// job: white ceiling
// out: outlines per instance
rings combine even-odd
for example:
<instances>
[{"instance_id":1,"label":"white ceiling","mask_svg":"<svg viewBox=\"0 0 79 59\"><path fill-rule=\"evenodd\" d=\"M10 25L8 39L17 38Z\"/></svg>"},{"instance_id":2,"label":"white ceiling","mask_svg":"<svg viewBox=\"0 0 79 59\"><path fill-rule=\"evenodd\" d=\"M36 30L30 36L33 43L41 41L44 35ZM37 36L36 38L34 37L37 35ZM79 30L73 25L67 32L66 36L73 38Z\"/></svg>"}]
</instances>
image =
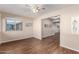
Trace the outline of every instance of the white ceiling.
<instances>
[{"instance_id":1,"label":"white ceiling","mask_svg":"<svg viewBox=\"0 0 79 59\"><path fill-rule=\"evenodd\" d=\"M9 13L22 16L26 16L33 17L37 17L48 12L57 10L68 6L69 5L56 4L43 4L43 8L44 6L45 10L40 10L42 11L37 14L34 14L31 9L30 9L28 5L24 4L0 4L0 11Z\"/></svg>"}]
</instances>

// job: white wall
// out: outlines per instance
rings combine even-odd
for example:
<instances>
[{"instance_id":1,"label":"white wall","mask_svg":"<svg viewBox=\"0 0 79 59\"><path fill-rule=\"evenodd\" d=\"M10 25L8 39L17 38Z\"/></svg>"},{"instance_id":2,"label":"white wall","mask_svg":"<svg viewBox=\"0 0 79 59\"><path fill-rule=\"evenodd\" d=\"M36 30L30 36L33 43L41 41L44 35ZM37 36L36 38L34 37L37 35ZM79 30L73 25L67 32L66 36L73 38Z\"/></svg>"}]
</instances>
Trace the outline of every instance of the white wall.
<instances>
[{"instance_id":1,"label":"white wall","mask_svg":"<svg viewBox=\"0 0 79 59\"><path fill-rule=\"evenodd\" d=\"M79 4L78 6L74 6L67 8L66 8L62 10L61 9L62 17L61 22L61 26L60 30L61 30L60 43L61 46L69 48L73 50L79 51L79 45L78 47L79 43L79 34L73 34L71 30L71 17L75 16L79 16Z\"/></svg>"},{"instance_id":2,"label":"white wall","mask_svg":"<svg viewBox=\"0 0 79 59\"><path fill-rule=\"evenodd\" d=\"M42 38L44 38L49 36L56 35L54 34L58 32L58 29L56 25L54 24L53 23L53 22L48 19L44 19L43 21L42 19ZM50 25L47 27L43 26L46 24Z\"/></svg>"},{"instance_id":3,"label":"white wall","mask_svg":"<svg viewBox=\"0 0 79 59\"><path fill-rule=\"evenodd\" d=\"M2 38L2 42L6 42L11 41L23 39L31 37L33 37L33 26L29 27L26 27L26 23L32 23L33 25L33 20L29 19L25 19L18 17L16 18L15 16L15 20L17 20L22 21L23 25L23 30L21 31L6 31L6 17L3 17L2 22L3 20L3 27L2 25L3 29Z\"/></svg>"},{"instance_id":4,"label":"white wall","mask_svg":"<svg viewBox=\"0 0 79 59\"><path fill-rule=\"evenodd\" d=\"M41 26L42 24L41 21L42 23L41 19L36 19L34 20L33 21L33 37L37 38L38 39L42 39L42 35L41 32L42 34L41 30Z\"/></svg>"},{"instance_id":5,"label":"white wall","mask_svg":"<svg viewBox=\"0 0 79 59\"><path fill-rule=\"evenodd\" d=\"M79 5L71 5L73 6L69 6L59 10L57 10L53 12L47 13L49 14L42 15L38 18L41 19L42 19L52 16L60 15L60 46L62 46L76 51L79 51L79 45L78 47L79 43L79 34L72 34L71 29L71 17L75 16L79 16Z\"/></svg>"}]
</instances>

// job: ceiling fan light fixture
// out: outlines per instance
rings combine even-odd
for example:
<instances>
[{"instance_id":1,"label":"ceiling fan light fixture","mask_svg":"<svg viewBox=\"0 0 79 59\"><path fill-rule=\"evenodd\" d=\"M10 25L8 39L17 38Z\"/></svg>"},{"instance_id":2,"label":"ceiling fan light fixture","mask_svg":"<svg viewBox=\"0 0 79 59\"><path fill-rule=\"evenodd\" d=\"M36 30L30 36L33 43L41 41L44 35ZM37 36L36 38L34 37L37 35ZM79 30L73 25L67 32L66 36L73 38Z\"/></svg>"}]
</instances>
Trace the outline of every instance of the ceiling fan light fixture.
<instances>
[{"instance_id":1,"label":"ceiling fan light fixture","mask_svg":"<svg viewBox=\"0 0 79 59\"><path fill-rule=\"evenodd\" d=\"M40 12L40 11L45 9L46 8L42 8L42 5L32 4L30 5L29 5L31 10L32 10L33 13L37 13Z\"/></svg>"}]
</instances>

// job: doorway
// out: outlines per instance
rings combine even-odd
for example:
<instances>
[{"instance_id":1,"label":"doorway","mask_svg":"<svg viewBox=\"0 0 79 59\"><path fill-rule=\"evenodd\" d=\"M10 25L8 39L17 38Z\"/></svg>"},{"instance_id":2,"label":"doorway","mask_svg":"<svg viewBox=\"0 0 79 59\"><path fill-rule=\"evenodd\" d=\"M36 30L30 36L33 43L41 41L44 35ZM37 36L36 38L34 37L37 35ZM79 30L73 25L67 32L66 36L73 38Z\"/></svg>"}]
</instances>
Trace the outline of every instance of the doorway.
<instances>
[{"instance_id":1,"label":"doorway","mask_svg":"<svg viewBox=\"0 0 79 59\"><path fill-rule=\"evenodd\" d=\"M56 16L54 16L46 18L42 20L42 38L45 38L50 36L54 36L55 35L60 36L60 16L58 15Z\"/></svg>"}]
</instances>

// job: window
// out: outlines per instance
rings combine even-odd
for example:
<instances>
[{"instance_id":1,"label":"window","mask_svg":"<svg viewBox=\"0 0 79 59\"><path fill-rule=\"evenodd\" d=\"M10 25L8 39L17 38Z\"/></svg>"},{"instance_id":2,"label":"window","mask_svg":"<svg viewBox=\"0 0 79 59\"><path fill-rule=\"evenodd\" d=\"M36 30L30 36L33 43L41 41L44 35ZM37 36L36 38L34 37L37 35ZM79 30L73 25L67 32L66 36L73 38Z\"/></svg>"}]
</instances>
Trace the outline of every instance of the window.
<instances>
[{"instance_id":1,"label":"window","mask_svg":"<svg viewBox=\"0 0 79 59\"><path fill-rule=\"evenodd\" d=\"M6 31L22 31L22 22L21 21L17 21L13 18L7 18L6 25Z\"/></svg>"}]
</instances>

